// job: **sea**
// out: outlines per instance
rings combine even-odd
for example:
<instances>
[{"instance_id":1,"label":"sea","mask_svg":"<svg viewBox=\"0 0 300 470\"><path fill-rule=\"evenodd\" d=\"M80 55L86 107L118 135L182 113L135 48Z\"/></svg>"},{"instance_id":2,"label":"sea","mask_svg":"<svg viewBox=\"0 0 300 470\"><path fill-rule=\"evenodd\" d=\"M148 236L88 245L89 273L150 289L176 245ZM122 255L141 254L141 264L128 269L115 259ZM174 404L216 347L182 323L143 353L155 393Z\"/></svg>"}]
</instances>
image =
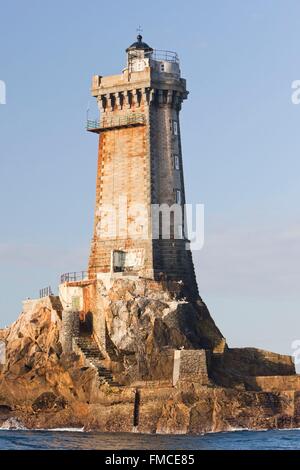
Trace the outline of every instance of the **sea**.
<instances>
[{"instance_id":1,"label":"sea","mask_svg":"<svg viewBox=\"0 0 300 470\"><path fill-rule=\"evenodd\" d=\"M253 431L241 430L228 432L212 433L194 436L188 435L153 435L145 434L84 432L79 429L70 429L45 431L19 430L8 430L0 429L0 450L82 450L200 450L293 450L300 449L300 430L279 430Z\"/></svg>"}]
</instances>

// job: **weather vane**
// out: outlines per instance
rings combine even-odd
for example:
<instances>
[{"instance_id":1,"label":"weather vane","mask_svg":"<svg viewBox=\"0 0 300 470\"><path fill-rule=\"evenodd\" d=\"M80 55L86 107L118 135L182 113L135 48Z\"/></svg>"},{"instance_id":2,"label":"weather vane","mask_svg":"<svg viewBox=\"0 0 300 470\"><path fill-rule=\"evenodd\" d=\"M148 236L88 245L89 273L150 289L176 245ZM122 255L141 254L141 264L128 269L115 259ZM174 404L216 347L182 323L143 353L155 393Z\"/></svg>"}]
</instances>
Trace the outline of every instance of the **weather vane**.
<instances>
[{"instance_id":1,"label":"weather vane","mask_svg":"<svg viewBox=\"0 0 300 470\"><path fill-rule=\"evenodd\" d=\"M144 31L143 30L141 26L140 24L136 30L138 34L140 34Z\"/></svg>"}]
</instances>

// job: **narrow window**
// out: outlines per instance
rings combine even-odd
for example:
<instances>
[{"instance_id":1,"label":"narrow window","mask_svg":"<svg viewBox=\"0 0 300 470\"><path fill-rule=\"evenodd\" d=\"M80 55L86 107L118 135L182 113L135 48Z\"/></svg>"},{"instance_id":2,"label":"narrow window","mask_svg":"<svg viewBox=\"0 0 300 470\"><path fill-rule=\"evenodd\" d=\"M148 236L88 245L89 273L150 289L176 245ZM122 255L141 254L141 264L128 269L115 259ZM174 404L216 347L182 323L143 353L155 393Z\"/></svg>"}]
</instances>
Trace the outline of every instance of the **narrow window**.
<instances>
[{"instance_id":1,"label":"narrow window","mask_svg":"<svg viewBox=\"0 0 300 470\"><path fill-rule=\"evenodd\" d=\"M142 71L144 68L144 62L141 60L140 59L137 63L137 67L136 65L137 71Z\"/></svg>"},{"instance_id":2,"label":"narrow window","mask_svg":"<svg viewBox=\"0 0 300 470\"><path fill-rule=\"evenodd\" d=\"M175 228L174 224L175 216L174 211L171 211L170 214L170 239L174 239L175 237Z\"/></svg>"},{"instance_id":3,"label":"narrow window","mask_svg":"<svg viewBox=\"0 0 300 470\"><path fill-rule=\"evenodd\" d=\"M176 190L175 194L176 196L176 204L181 204L181 191L177 189Z\"/></svg>"},{"instance_id":4,"label":"narrow window","mask_svg":"<svg viewBox=\"0 0 300 470\"><path fill-rule=\"evenodd\" d=\"M178 155L174 155L174 168L175 170L179 170L180 168L179 160L179 156Z\"/></svg>"},{"instance_id":5,"label":"narrow window","mask_svg":"<svg viewBox=\"0 0 300 470\"><path fill-rule=\"evenodd\" d=\"M178 135L178 125L177 121L173 120L173 135Z\"/></svg>"},{"instance_id":6,"label":"narrow window","mask_svg":"<svg viewBox=\"0 0 300 470\"><path fill-rule=\"evenodd\" d=\"M163 212L159 211L159 239L162 239L163 229L163 222L162 213Z\"/></svg>"},{"instance_id":7,"label":"narrow window","mask_svg":"<svg viewBox=\"0 0 300 470\"><path fill-rule=\"evenodd\" d=\"M72 309L75 313L76 312L80 311L80 297L78 296L72 296Z\"/></svg>"},{"instance_id":8,"label":"narrow window","mask_svg":"<svg viewBox=\"0 0 300 470\"><path fill-rule=\"evenodd\" d=\"M160 69L162 73L163 72L165 71L165 66L162 62L160 65Z\"/></svg>"}]
</instances>

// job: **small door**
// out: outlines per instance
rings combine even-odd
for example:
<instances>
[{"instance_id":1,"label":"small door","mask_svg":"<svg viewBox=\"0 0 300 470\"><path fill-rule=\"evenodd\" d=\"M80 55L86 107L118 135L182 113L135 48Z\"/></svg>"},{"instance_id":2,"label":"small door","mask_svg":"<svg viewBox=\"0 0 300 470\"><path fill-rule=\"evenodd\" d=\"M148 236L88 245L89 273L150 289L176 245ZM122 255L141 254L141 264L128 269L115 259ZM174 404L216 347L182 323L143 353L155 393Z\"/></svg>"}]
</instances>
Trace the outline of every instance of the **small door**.
<instances>
[{"instance_id":1,"label":"small door","mask_svg":"<svg viewBox=\"0 0 300 470\"><path fill-rule=\"evenodd\" d=\"M93 316L91 312L87 312L80 315L79 328L80 335L86 335L90 336L93 332Z\"/></svg>"}]
</instances>

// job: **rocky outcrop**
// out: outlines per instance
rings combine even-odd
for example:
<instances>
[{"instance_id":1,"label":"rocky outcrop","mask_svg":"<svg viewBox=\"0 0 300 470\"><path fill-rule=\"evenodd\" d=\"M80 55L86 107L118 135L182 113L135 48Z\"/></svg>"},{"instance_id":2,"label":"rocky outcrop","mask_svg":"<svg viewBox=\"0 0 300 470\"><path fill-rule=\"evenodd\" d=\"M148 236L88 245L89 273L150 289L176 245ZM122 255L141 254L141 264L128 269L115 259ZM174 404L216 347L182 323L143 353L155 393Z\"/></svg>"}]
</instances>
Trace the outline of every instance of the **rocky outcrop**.
<instances>
[{"instance_id":1,"label":"rocky outcrop","mask_svg":"<svg viewBox=\"0 0 300 470\"><path fill-rule=\"evenodd\" d=\"M161 355L166 355L166 349L205 349L222 352L226 344L225 340L212 319L206 306L201 299L191 302L180 296L180 285L173 283L172 289L163 289L163 285L157 282L139 279L135 280L123 279L117 279L107 286L99 280L97 284L97 306L105 319L106 329L106 346L112 360L123 364L122 375L128 378L129 382L138 378L150 380L162 378L166 373L162 364L168 365L167 361L160 361Z\"/></svg>"},{"instance_id":2,"label":"rocky outcrop","mask_svg":"<svg viewBox=\"0 0 300 470\"><path fill-rule=\"evenodd\" d=\"M67 401L77 399L85 401L90 399L93 392L93 383L95 379L95 371L84 366L80 357L73 353L67 354L63 353L60 341L61 321L61 312L57 306L57 299L49 297L44 299L24 302L23 311L17 321L9 328L4 331L3 338L6 344L6 363L2 367L0 378L0 399L8 405L25 405L30 404L43 393L53 392L56 396L63 396Z\"/></svg>"},{"instance_id":3,"label":"rocky outcrop","mask_svg":"<svg viewBox=\"0 0 300 470\"><path fill-rule=\"evenodd\" d=\"M88 364L87 356L74 352L63 352L61 343L62 323L62 306L57 298L52 297L25 302L20 317L11 327L0 332L0 337L6 346L6 359L0 371L0 426L35 428L82 427L88 430L97 430L105 432L132 432L134 411L138 407L138 431L146 433L197 433L245 428L263 429L296 427L300 425L300 383L289 358L253 349L237 350L226 347L223 339L210 317L206 307L202 302L190 303L165 291L141 289L142 284L117 282L109 289L101 287L101 299L98 303L104 311L107 327L107 339L113 363L120 364L128 383L121 387L99 383L97 367ZM197 349L207 346L202 340L206 336L212 348L208 365L209 378L205 383L198 380L196 375L188 380L189 357L193 360L198 356L204 358ZM171 345L174 349L185 346L186 376L174 386L167 378L172 372ZM138 360L142 373L137 380L128 373L130 363L134 366ZM159 379L150 376L149 370L155 369ZM140 397L137 405L137 388ZM223 352L218 349L222 344ZM147 379L143 381L143 372Z\"/></svg>"}]
</instances>

